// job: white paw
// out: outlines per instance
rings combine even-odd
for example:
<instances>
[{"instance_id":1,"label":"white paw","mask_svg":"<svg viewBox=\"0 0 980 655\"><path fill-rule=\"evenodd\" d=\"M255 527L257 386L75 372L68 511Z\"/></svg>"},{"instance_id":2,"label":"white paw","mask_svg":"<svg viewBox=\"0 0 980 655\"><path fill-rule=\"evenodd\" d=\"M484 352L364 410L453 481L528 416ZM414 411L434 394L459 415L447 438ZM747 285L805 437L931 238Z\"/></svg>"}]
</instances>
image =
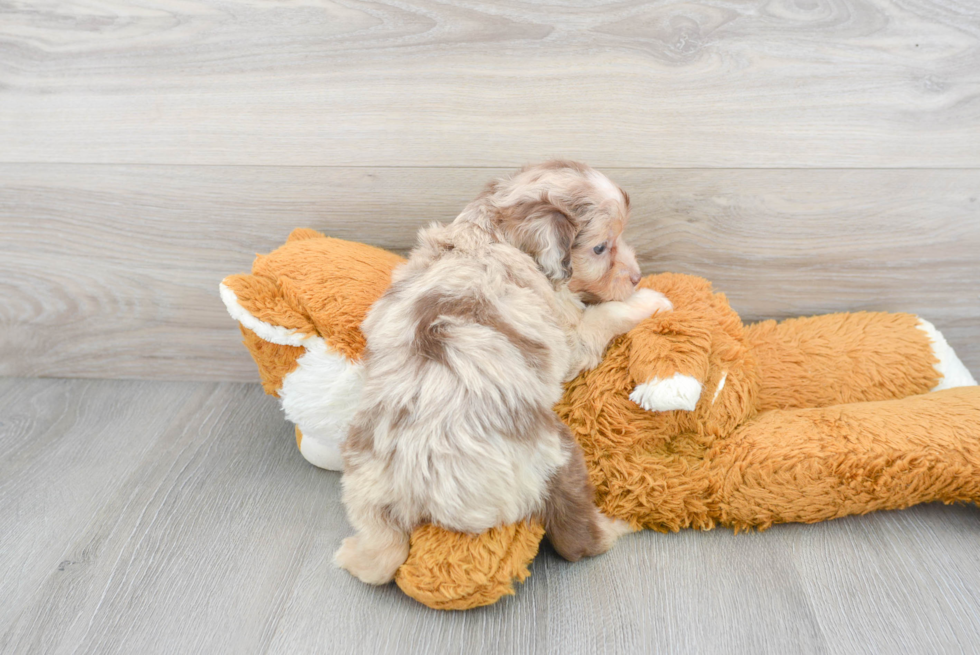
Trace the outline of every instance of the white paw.
<instances>
[{"instance_id":1,"label":"white paw","mask_svg":"<svg viewBox=\"0 0 980 655\"><path fill-rule=\"evenodd\" d=\"M379 551L374 551L363 548L358 537L350 537L345 539L335 555L334 560L339 567L345 569L364 583L375 585L386 584L392 580L397 570L407 558L408 552L407 543L403 547L395 546Z\"/></svg>"},{"instance_id":2,"label":"white paw","mask_svg":"<svg viewBox=\"0 0 980 655\"><path fill-rule=\"evenodd\" d=\"M671 378L663 379L656 378L636 386L629 397L635 403L647 410L657 412L678 410L693 411L696 407L702 391L702 386L700 382L692 377L675 373Z\"/></svg>"},{"instance_id":3,"label":"white paw","mask_svg":"<svg viewBox=\"0 0 980 655\"><path fill-rule=\"evenodd\" d=\"M601 547L601 552L605 552L609 550L621 536L634 532L634 529L627 523L621 519L613 518L599 512L599 527L602 533Z\"/></svg>"},{"instance_id":4,"label":"white paw","mask_svg":"<svg viewBox=\"0 0 980 655\"><path fill-rule=\"evenodd\" d=\"M604 515L607 520L606 524L603 528L604 532L617 538L624 535L629 534L635 531L633 527L628 523L620 519L609 517Z\"/></svg>"},{"instance_id":5,"label":"white paw","mask_svg":"<svg viewBox=\"0 0 980 655\"><path fill-rule=\"evenodd\" d=\"M639 322L652 315L657 312L673 310L673 306L669 299L661 293L650 289L640 289L636 291L624 302L628 306L635 321Z\"/></svg>"},{"instance_id":6,"label":"white paw","mask_svg":"<svg viewBox=\"0 0 980 655\"><path fill-rule=\"evenodd\" d=\"M363 559L358 537L350 537L344 539L341 546L336 552L334 556L334 561L337 566L348 571L359 578L357 571L360 567L361 562Z\"/></svg>"}]
</instances>

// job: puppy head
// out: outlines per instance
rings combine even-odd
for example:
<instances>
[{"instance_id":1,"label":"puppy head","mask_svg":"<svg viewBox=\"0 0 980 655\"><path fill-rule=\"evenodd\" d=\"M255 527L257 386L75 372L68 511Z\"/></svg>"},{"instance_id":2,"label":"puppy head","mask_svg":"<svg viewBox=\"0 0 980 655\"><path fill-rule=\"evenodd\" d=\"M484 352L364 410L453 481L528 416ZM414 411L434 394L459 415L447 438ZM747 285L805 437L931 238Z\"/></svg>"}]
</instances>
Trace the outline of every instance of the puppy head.
<instances>
[{"instance_id":1,"label":"puppy head","mask_svg":"<svg viewBox=\"0 0 980 655\"><path fill-rule=\"evenodd\" d=\"M579 294L585 302L592 303L627 299L634 291L642 276L633 250L624 240L622 234L628 219L629 200L624 191L624 202L627 213L621 218L614 215L611 219L592 221L579 232L571 249L571 262L572 274L568 282L569 290Z\"/></svg>"},{"instance_id":2,"label":"puppy head","mask_svg":"<svg viewBox=\"0 0 980 655\"><path fill-rule=\"evenodd\" d=\"M629 199L626 193L602 174L581 163L556 160L525 168L509 179L491 183L476 203L482 203L483 214L502 239L533 257L543 272L555 283L567 282L569 289L578 294L587 302L625 300L632 292L641 275L633 252L621 236L629 217Z\"/></svg>"}]
</instances>

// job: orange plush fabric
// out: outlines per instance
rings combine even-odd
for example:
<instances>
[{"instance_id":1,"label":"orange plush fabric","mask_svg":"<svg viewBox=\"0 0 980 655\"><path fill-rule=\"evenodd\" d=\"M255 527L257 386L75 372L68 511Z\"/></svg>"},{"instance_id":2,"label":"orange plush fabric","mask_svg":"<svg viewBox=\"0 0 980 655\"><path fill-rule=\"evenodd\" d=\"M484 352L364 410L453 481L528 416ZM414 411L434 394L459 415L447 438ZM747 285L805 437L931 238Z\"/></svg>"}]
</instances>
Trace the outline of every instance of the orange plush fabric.
<instances>
[{"instance_id":1,"label":"orange plush fabric","mask_svg":"<svg viewBox=\"0 0 980 655\"><path fill-rule=\"evenodd\" d=\"M928 432L933 416L910 429L907 423L926 408L905 398L927 392L939 380L928 339L912 315L876 313L840 314L744 327L721 294L715 294L706 280L672 273L647 277L640 285L660 290L674 303L676 311L656 316L611 344L599 366L571 382L556 409L583 447L601 508L636 526L669 531L685 527L710 528L719 523L737 528L766 527L779 521L812 521L926 500L959 500L956 485L944 488L951 495L927 497L881 485L878 498L862 494L858 505L849 496L857 491L854 480L881 458L907 460L923 453L905 438ZM649 412L628 399L633 387L655 377L663 378L678 370L706 383L695 411ZM855 429L872 426L881 437L851 449ZM753 507L732 498L737 478L739 492L766 502ZM967 443L980 437L979 413L967 424ZM785 411L765 414L775 408L828 408L819 412ZM937 472L931 468L909 470L910 479ZM936 394L939 404L957 405L952 397ZM869 405L867 401L906 399L891 404ZM965 426L959 418L947 424L953 429ZM980 409L980 394L973 388L974 405ZM743 479L737 475L748 466L752 474ZM830 485L835 494L816 494ZM748 494L748 483L759 487ZM809 511L798 511L802 501Z\"/></svg>"},{"instance_id":2,"label":"orange plush fabric","mask_svg":"<svg viewBox=\"0 0 980 655\"><path fill-rule=\"evenodd\" d=\"M265 340L241 324L240 329L243 336L243 342L250 352L259 369L260 376L265 393L278 397L278 391L281 387L284 378L296 368L298 359L305 351L304 347L272 343Z\"/></svg>"},{"instance_id":3,"label":"orange plush fabric","mask_svg":"<svg viewBox=\"0 0 980 655\"><path fill-rule=\"evenodd\" d=\"M661 291L674 303L675 311L654 316L611 344L599 366L571 381L555 410L581 443L601 509L636 526L663 531L726 525L737 530L768 527L779 522L811 522L931 501L976 502L980 497L980 388L974 386L929 393L939 378L929 341L913 315L876 313L841 314L744 326L723 295L702 278L666 273L645 278L641 285ZM253 276L233 276L225 280L243 306L267 323L321 335L338 351L356 361L364 343L357 326L372 301L381 295L399 258L361 244L351 244L304 231L273 254L257 259ZM412 535L409 558L395 580L406 593L434 609L463 609L491 603L513 591L513 582L525 579L543 533L541 525L525 523L495 529L478 536L454 534L430 525ZM628 398L636 387L679 374L693 379L704 387L693 410L647 411ZM274 347L243 330L268 392L276 392L302 348Z\"/></svg>"},{"instance_id":4,"label":"orange plush fabric","mask_svg":"<svg viewBox=\"0 0 980 655\"><path fill-rule=\"evenodd\" d=\"M418 529L411 535L409 557L396 573L396 584L413 598L434 609L469 609L497 602L502 595L514 595L514 581L523 582L530 574L528 566L537 552L539 544L544 535L544 527L537 523L524 522L516 524L497 527L479 535L472 535L450 532L429 524Z\"/></svg>"},{"instance_id":5,"label":"orange plush fabric","mask_svg":"<svg viewBox=\"0 0 980 655\"><path fill-rule=\"evenodd\" d=\"M270 325L279 326L304 334L321 336L333 350L352 360L360 359L365 343L359 327L370 306L390 284L391 271L405 260L397 255L377 248L325 237L314 230L298 229L292 232L284 245L268 255L257 255L250 275L231 275L222 282L234 292L240 305L258 320Z\"/></svg>"}]
</instances>

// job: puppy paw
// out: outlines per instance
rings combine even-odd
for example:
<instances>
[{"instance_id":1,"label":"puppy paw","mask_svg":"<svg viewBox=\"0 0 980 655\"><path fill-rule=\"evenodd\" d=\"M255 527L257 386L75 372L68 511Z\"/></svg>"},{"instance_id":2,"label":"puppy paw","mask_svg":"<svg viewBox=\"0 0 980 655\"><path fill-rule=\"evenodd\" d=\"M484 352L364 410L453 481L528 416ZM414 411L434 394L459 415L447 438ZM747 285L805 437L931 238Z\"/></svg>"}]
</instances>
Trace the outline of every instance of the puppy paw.
<instances>
[{"instance_id":1,"label":"puppy paw","mask_svg":"<svg viewBox=\"0 0 980 655\"><path fill-rule=\"evenodd\" d=\"M334 560L337 566L346 570L363 582L372 585L386 584L392 580L397 570L408 557L408 545L393 545L384 549L369 549L362 547L359 537L351 537L345 539L335 555Z\"/></svg>"},{"instance_id":2,"label":"puppy paw","mask_svg":"<svg viewBox=\"0 0 980 655\"><path fill-rule=\"evenodd\" d=\"M657 312L673 310L673 305L665 295L659 292L649 289L640 289L636 291L624 302L629 309L632 318L637 324Z\"/></svg>"},{"instance_id":3,"label":"puppy paw","mask_svg":"<svg viewBox=\"0 0 980 655\"><path fill-rule=\"evenodd\" d=\"M700 398L702 387L701 383L692 377L676 373L670 378L664 379L654 378L645 383L636 386L629 396L630 400L648 411L659 412L678 410L694 411Z\"/></svg>"},{"instance_id":4,"label":"puppy paw","mask_svg":"<svg viewBox=\"0 0 980 655\"><path fill-rule=\"evenodd\" d=\"M598 525L601 535L599 549L591 555L601 554L609 550L613 546L620 536L633 532L635 530L627 523L619 519L609 517L599 511L598 516Z\"/></svg>"}]
</instances>

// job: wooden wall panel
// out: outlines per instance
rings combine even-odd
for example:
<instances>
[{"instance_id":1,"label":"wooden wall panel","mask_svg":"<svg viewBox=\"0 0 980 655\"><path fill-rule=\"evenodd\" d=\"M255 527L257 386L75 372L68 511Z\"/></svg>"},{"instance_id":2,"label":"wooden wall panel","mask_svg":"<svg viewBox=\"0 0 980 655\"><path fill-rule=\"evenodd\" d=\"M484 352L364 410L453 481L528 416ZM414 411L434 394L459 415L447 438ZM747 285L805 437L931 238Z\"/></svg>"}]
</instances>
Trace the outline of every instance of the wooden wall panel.
<instances>
[{"instance_id":1,"label":"wooden wall panel","mask_svg":"<svg viewBox=\"0 0 980 655\"><path fill-rule=\"evenodd\" d=\"M294 227L306 226L403 252L411 247L417 227L430 220L450 220L487 180L505 169L36 165L0 164L0 375L223 380L256 380L258 375L216 293L222 276L248 270L253 254L274 249ZM918 312L936 323L975 373L980 370L980 173L975 170L668 170L606 169L633 197L634 212L628 233L646 273L668 270L702 275L714 281L747 320L865 309Z\"/></svg>"},{"instance_id":2,"label":"wooden wall panel","mask_svg":"<svg viewBox=\"0 0 980 655\"><path fill-rule=\"evenodd\" d=\"M579 3L504 3L462 0L409 2L220 0L69 0L0 10L0 162L22 162L396 166L501 166L558 155L577 157L602 167L980 167L980 17L973 2L962 0L774 0L766 3L724 0Z\"/></svg>"}]
</instances>

